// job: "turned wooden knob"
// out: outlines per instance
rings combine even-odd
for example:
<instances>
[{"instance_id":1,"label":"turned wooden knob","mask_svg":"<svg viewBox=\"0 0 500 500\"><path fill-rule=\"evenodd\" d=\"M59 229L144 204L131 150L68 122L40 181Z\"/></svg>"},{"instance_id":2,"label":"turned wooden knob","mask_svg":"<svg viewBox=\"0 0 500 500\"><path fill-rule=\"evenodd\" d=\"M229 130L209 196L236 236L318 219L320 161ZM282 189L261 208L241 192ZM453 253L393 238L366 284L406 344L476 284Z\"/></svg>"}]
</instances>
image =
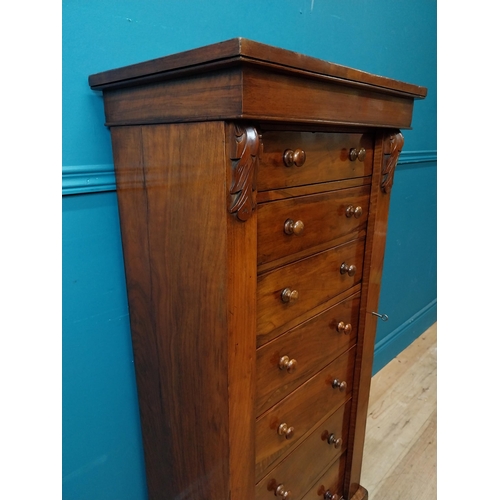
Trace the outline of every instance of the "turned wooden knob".
<instances>
[{"instance_id":1,"label":"turned wooden knob","mask_svg":"<svg viewBox=\"0 0 500 500\"><path fill-rule=\"evenodd\" d=\"M285 166L290 167L294 166L301 167L305 162L306 158L306 154L304 150L300 149L293 150L289 149L284 150L283 159Z\"/></svg>"},{"instance_id":2,"label":"turned wooden knob","mask_svg":"<svg viewBox=\"0 0 500 500\"><path fill-rule=\"evenodd\" d=\"M289 235L297 235L297 236L302 234L304 229L304 223L300 220L295 221L291 219L287 219L284 224L284 232Z\"/></svg>"},{"instance_id":3,"label":"turned wooden knob","mask_svg":"<svg viewBox=\"0 0 500 500\"><path fill-rule=\"evenodd\" d=\"M344 262L341 266L340 268L340 272L342 275L347 273L348 275L352 277L356 272L357 269L355 265L348 265Z\"/></svg>"},{"instance_id":4,"label":"turned wooden knob","mask_svg":"<svg viewBox=\"0 0 500 500\"><path fill-rule=\"evenodd\" d=\"M281 436L285 436L286 439L291 439L293 436L295 431L293 426L289 426L285 423L283 423L279 425L278 430L278 434Z\"/></svg>"},{"instance_id":5,"label":"turned wooden knob","mask_svg":"<svg viewBox=\"0 0 500 500\"><path fill-rule=\"evenodd\" d=\"M337 379L335 379L332 384L332 387L335 389L339 389L340 392L344 392L345 391L347 387L347 383L345 381L341 381Z\"/></svg>"},{"instance_id":6,"label":"turned wooden knob","mask_svg":"<svg viewBox=\"0 0 500 500\"><path fill-rule=\"evenodd\" d=\"M285 288L282 292L281 294L281 298L284 303L292 303L298 300L298 292L297 290L293 290L289 288Z\"/></svg>"},{"instance_id":7,"label":"turned wooden knob","mask_svg":"<svg viewBox=\"0 0 500 500\"><path fill-rule=\"evenodd\" d=\"M288 373L293 373L295 370L297 366L297 362L295 359L291 359L290 360L288 356L282 356L279 361L279 367L282 371L286 369Z\"/></svg>"},{"instance_id":8,"label":"turned wooden knob","mask_svg":"<svg viewBox=\"0 0 500 500\"><path fill-rule=\"evenodd\" d=\"M291 495L290 491L286 491L286 490L283 484L281 484L277 486L275 492L275 496L281 496L281 498L290 500L291 499Z\"/></svg>"},{"instance_id":9,"label":"turned wooden knob","mask_svg":"<svg viewBox=\"0 0 500 500\"><path fill-rule=\"evenodd\" d=\"M346 324L342 321L340 321L337 325L337 330L339 333L343 333L347 335L348 335L351 333L352 329L352 325L349 323Z\"/></svg>"},{"instance_id":10,"label":"turned wooden knob","mask_svg":"<svg viewBox=\"0 0 500 500\"><path fill-rule=\"evenodd\" d=\"M330 433L327 439L328 444L330 445L334 445L335 448L339 448L340 447L342 443L342 439L340 438L336 438L334 433Z\"/></svg>"},{"instance_id":11,"label":"turned wooden knob","mask_svg":"<svg viewBox=\"0 0 500 500\"><path fill-rule=\"evenodd\" d=\"M354 207L353 205L349 205L346 210L346 217L350 218L351 216L355 216L353 217L357 218L361 217L363 211L361 206L358 206Z\"/></svg>"},{"instance_id":12,"label":"turned wooden knob","mask_svg":"<svg viewBox=\"0 0 500 500\"><path fill-rule=\"evenodd\" d=\"M336 494L332 494L330 490L327 490L324 495L324 499L327 500L340 500L338 495Z\"/></svg>"},{"instance_id":13,"label":"turned wooden knob","mask_svg":"<svg viewBox=\"0 0 500 500\"><path fill-rule=\"evenodd\" d=\"M360 161L364 161L364 160L366 156L366 152L365 148L360 148L359 150L355 148L351 148L349 152L349 157L350 161L354 161L357 159Z\"/></svg>"}]
</instances>

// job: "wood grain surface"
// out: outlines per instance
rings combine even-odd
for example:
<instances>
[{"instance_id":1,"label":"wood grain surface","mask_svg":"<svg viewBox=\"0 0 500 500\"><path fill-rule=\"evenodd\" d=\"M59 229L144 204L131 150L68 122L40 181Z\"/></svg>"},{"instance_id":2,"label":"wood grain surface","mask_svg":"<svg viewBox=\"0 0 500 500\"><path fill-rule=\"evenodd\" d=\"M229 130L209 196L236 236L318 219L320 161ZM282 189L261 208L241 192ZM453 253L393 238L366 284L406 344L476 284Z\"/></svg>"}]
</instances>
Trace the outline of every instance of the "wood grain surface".
<instances>
[{"instance_id":1,"label":"wood grain surface","mask_svg":"<svg viewBox=\"0 0 500 500\"><path fill-rule=\"evenodd\" d=\"M364 239L358 239L275 270L258 277L257 288L257 335L264 338L268 341L272 339L274 330L288 323L295 318L328 301L340 293L349 289L361 281L364 247ZM299 294L298 300L293 303L284 303L281 298L282 290L288 287L297 290ZM357 266L356 273L352 276L340 273L340 267L343 262Z\"/></svg>"},{"instance_id":2,"label":"wood grain surface","mask_svg":"<svg viewBox=\"0 0 500 500\"><path fill-rule=\"evenodd\" d=\"M149 495L150 499L170 499L179 496L205 498L230 498L231 482L238 480L234 490L248 496L255 483L247 468L244 475L229 470L235 467L231 461L254 463L253 442L253 364L246 361L255 355L255 313L251 306L255 301L255 272L241 275L234 270L250 266L255 269L255 250L246 247L247 240L255 234L256 226L239 226L227 212L225 185L229 169L224 144L224 123L210 123L117 128L112 129L119 202L122 230L139 399L144 440ZM179 144L191 144L189 155L183 154ZM204 159L203 165L195 161L198 156ZM234 449L230 454L230 442Z\"/></svg>"},{"instance_id":3,"label":"wood grain surface","mask_svg":"<svg viewBox=\"0 0 500 500\"><path fill-rule=\"evenodd\" d=\"M427 89L240 38L89 76L91 88L103 91L107 125L111 130L149 499L158 500L194 498L202 500L264 500L275 496L269 482L286 480L294 499L324 498L328 491L353 500L367 500L367 492L360 484L376 326L375 316L380 291L390 193L397 157L404 141L398 129L410 127L414 100L425 97ZM402 443L421 455L432 452L433 414L427 416L428 426L412 418L401 426ZM324 424L342 434L343 446L334 451L317 437ZM302 220L305 229L301 234L285 235L285 220ZM391 469L407 475L413 463L405 456ZM279 359L285 355L296 361L296 371L279 368ZM377 450L389 458L389 427ZM277 432L282 422L295 428L289 440ZM298 299L287 303L281 294L285 288L298 291ZM382 484L403 492L401 484L389 474ZM349 336L337 331L340 320L353 326ZM362 209L360 218L345 216L349 205ZM342 264L357 266L353 275L339 272ZM345 392L331 386L334 379L348 383ZM293 162L282 160L286 149L294 151Z\"/></svg>"},{"instance_id":4,"label":"wood grain surface","mask_svg":"<svg viewBox=\"0 0 500 500\"><path fill-rule=\"evenodd\" d=\"M370 185L354 188L346 189L261 204L258 207L258 218L257 247L258 255L257 262L259 266L277 259L287 256L291 258L300 251L302 256L308 248L311 255L317 247L342 236L365 228L368 215ZM285 233L284 227L287 220L303 222L303 232L298 235ZM363 211L359 217L346 215L348 207L358 207Z\"/></svg>"},{"instance_id":5,"label":"wood grain surface","mask_svg":"<svg viewBox=\"0 0 500 500\"><path fill-rule=\"evenodd\" d=\"M277 67L310 72L311 74L339 80L377 87L381 91L407 93L416 98L424 98L428 90L419 86L368 73L280 48L274 47L243 38L234 38L229 40L179 53L99 73L89 77L89 84L92 88L101 89L113 86L117 87L126 85L130 81L141 83L154 81L159 78L169 78L185 74L202 73L215 65L221 65L230 66L238 61L242 61L269 64Z\"/></svg>"},{"instance_id":6,"label":"wood grain surface","mask_svg":"<svg viewBox=\"0 0 500 500\"><path fill-rule=\"evenodd\" d=\"M255 498L264 500L267 498L272 499L276 484L283 484L287 491L291 492L292 498L302 498L324 470L340 457L345 450L348 433L348 420L350 416L350 405L349 402L320 423L298 448L269 473L257 484ZM342 443L337 447L332 444L328 444L328 438L332 433L337 438L342 439Z\"/></svg>"},{"instance_id":7,"label":"wood grain surface","mask_svg":"<svg viewBox=\"0 0 500 500\"><path fill-rule=\"evenodd\" d=\"M259 348L257 352L256 381L256 413L259 415L283 398L356 342L360 297L357 293L272 341ZM282 356L287 356L291 359L295 359L297 363L295 370L291 373L279 368L279 361ZM337 327L340 322L351 325L352 329L349 334L339 332Z\"/></svg>"},{"instance_id":8,"label":"wood grain surface","mask_svg":"<svg viewBox=\"0 0 500 500\"><path fill-rule=\"evenodd\" d=\"M369 176L372 170L373 156L373 136L366 134L311 132L285 131L270 131L263 132L263 150L257 182L259 191L305 185L337 180ZM294 151L298 149L305 152L305 163L299 167L295 166L286 167L283 160L284 151L288 149ZM366 156L363 161L356 160L351 161L348 156L352 148L365 148Z\"/></svg>"},{"instance_id":9,"label":"wood grain surface","mask_svg":"<svg viewBox=\"0 0 500 500\"><path fill-rule=\"evenodd\" d=\"M355 349L350 349L269 410L257 419L256 430L256 480L259 481L277 462L281 458L297 446L326 415L338 408L348 400L352 391L352 374L354 365ZM284 423L295 428L294 436L289 440L277 433L280 423ZM348 387L343 391L333 388L332 384L335 379L346 382Z\"/></svg>"},{"instance_id":10,"label":"wood grain surface","mask_svg":"<svg viewBox=\"0 0 500 500\"><path fill-rule=\"evenodd\" d=\"M342 485L345 472L345 453L331 466L330 466L322 476L306 494L302 500L325 500L325 493L330 492L332 495L337 494L340 498L342 495Z\"/></svg>"}]
</instances>

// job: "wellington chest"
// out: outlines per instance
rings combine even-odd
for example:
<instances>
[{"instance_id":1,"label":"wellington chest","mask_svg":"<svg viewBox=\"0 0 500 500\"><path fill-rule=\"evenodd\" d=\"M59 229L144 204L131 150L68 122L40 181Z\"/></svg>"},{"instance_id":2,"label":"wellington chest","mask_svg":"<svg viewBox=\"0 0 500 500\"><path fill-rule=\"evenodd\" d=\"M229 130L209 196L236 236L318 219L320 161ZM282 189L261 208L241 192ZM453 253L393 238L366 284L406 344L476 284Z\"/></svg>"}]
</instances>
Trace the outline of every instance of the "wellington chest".
<instances>
[{"instance_id":1,"label":"wellington chest","mask_svg":"<svg viewBox=\"0 0 500 500\"><path fill-rule=\"evenodd\" d=\"M106 122L111 131L149 498L171 500L367 499L360 478L376 325L390 194L397 160L404 143L400 129L410 128L414 101L425 97L426 89L240 38L198 49L89 76L90 87L103 92Z\"/></svg>"}]
</instances>

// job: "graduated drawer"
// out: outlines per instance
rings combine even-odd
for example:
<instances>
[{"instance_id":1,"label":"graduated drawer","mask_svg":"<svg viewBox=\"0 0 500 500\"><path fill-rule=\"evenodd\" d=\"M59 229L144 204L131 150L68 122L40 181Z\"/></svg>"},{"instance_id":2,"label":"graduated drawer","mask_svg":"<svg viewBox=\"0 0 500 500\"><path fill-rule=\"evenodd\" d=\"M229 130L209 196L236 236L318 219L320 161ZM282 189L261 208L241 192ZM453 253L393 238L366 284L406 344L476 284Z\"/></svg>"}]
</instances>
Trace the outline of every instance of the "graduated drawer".
<instances>
[{"instance_id":1,"label":"graduated drawer","mask_svg":"<svg viewBox=\"0 0 500 500\"><path fill-rule=\"evenodd\" d=\"M286 396L356 342L360 299L359 292L296 327L285 334L257 349L256 374L256 411L258 416Z\"/></svg>"},{"instance_id":2,"label":"graduated drawer","mask_svg":"<svg viewBox=\"0 0 500 500\"><path fill-rule=\"evenodd\" d=\"M259 191L337 180L367 176L372 174L373 154L373 137L367 134L328 133L318 132L268 131L263 133L263 151L260 158L260 164L257 176L257 187ZM352 150L358 152L363 149L365 151L363 159L353 158ZM288 162L287 167L287 158L292 160ZM293 161L294 155L297 161Z\"/></svg>"},{"instance_id":3,"label":"graduated drawer","mask_svg":"<svg viewBox=\"0 0 500 500\"><path fill-rule=\"evenodd\" d=\"M333 302L327 303L337 295L361 281L365 240L360 238L281 267L259 276L257 282L257 342L258 346L282 333L282 327L292 327L311 316L311 310L321 305L330 306ZM356 271L351 275L347 272L342 274L341 269L346 267Z\"/></svg>"},{"instance_id":4,"label":"graduated drawer","mask_svg":"<svg viewBox=\"0 0 500 500\"><path fill-rule=\"evenodd\" d=\"M287 457L261 480L256 486L256 499L263 500L276 498L275 493L278 486L282 485L283 490L290 492L290 498L299 500L319 478L326 467L337 459L346 450L347 444L350 413L350 401L331 415L323 422Z\"/></svg>"},{"instance_id":5,"label":"graduated drawer","mask_svg":"<svg viewBox=\"0 0 500 500\"><path fill-rule=\"evenodd\" d=\"M257 229L257 243L258 265L311 249L362 228L366 225L369 203L370 185L357 187L264 203L258 206Z\"/></svg>"},{"instance_id":6,"label":"graduated drawer","mask_svg":"<svg viewBox=\"0 0 500 500\"><path fill-rule=\"evenodd\" d=\"M343 499L342 493L345 470L346 453L344 453L322 476L307 493L301 500L318 500L333 499L335 494L337 495L339 500Z\"/></svg>"},{"instance_id":7,"label":"graduated drawer","mask_svg":"<svg viewBox=\"0 0 500 500\"><path fill-rule=\"evenodd\" d=\"M256 422L256 482L260 481L284 456L297 446L324 417L341 406L350 398L352 386L353 371L355 358L355 346L339 357L297 389L258 418Z\"/></svg>"}]
</instances>

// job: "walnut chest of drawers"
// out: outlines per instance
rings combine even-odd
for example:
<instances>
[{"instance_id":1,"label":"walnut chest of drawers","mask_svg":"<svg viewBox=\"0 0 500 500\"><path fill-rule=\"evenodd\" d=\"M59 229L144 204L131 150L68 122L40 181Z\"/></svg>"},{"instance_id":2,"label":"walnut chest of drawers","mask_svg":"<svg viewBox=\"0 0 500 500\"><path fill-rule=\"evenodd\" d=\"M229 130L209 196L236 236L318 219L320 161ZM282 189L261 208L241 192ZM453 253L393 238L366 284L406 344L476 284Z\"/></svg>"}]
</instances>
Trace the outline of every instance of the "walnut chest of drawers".
<instances>
[{"instance_id":1,"label":"walnut chest of drawers","mask_svg":"<svg viewBox=\"0 0 500 500\"><path fill-rule=\"evenodd\" d=\"M390 191L403 139L399 129L410 127L414 100L426 96L426 89L240 38L226 42L90 76L90 87L103 92L107 125L111 130L149 498L170 500L365 499L368 492L359 484L376 326L376 316L384 251Z\"/></svg>"}]
</instances>

